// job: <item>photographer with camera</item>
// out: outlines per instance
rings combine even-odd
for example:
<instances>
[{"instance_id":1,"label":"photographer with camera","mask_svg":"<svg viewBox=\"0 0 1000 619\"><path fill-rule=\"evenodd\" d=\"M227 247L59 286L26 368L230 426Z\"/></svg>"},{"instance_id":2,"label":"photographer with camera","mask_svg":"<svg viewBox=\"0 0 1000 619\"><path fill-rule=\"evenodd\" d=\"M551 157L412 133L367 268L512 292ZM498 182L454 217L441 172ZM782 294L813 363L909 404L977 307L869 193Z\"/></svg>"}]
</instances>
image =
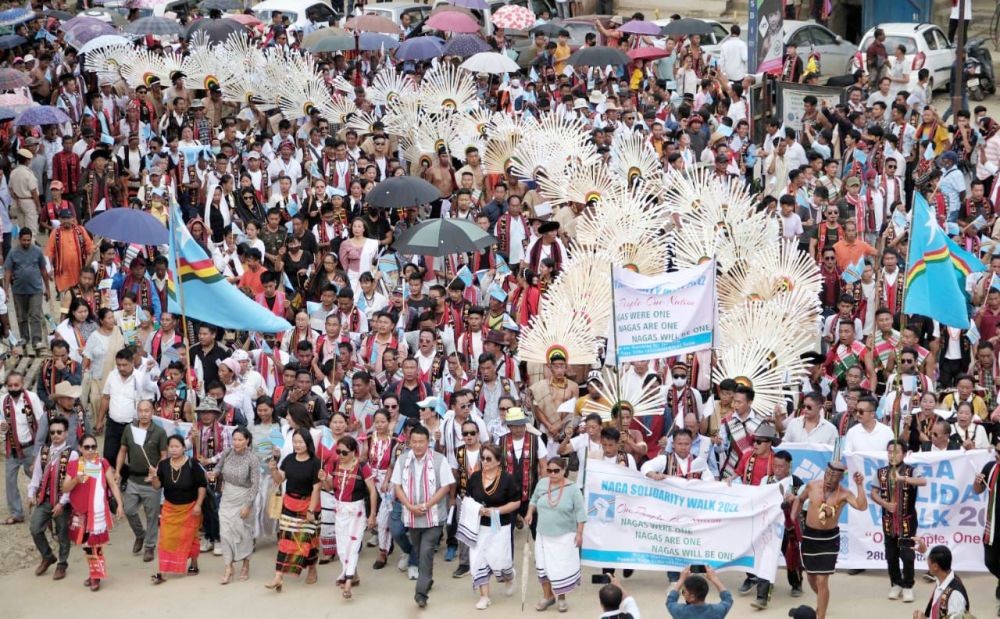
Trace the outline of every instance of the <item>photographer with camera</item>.
<instances>
[{"instance_id":1,"label":"photographer with camera","mask_svg":"<svg viewBox=\"0 0 1000 619\"><path fill-rule=\"evenodd\" d=\"M599 592L599 598L603 612L599 619L641 619L639 608L633 597L629 595L615 575L611 575L609 582L602 587Z\"/></svg>"},{"instance_id":2,"label":"photographer with camera","mask_svg":"<svg viewBox=\"0 0 1000 619\"><path fill-rule=\"evenodd\" d=\"M666 603L667 609L672 619L720 619L726 616L733 605L733 597L710 566L704 566L704 575L691 573L694 566L688 566L682 572L679 580L674 588L669 592ZM718 590L721 602L708 605L705 601L709 592L709 582ZM681 596L685 599L683 605L678 601Z\"/></svg>"}]
</instances>

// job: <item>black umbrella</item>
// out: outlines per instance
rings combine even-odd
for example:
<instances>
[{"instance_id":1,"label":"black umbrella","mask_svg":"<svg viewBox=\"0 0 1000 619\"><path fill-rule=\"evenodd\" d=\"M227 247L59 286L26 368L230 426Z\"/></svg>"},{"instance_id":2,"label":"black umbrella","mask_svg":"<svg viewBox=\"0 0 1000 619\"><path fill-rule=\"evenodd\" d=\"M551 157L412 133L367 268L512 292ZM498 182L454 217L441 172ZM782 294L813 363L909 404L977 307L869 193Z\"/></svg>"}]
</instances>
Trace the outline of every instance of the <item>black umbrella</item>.
<instances>
[{"instance_id":1,"label":"black umbrella","mask_svg":"<svg viewBox=\"0 0 1000 619\"><path fill-rule=\"evenodd\" d=\"M39 13L46 16L55 18L60 21L67 21L73 18L73 14L65 11L57 10L40 10Z\"/></svg>"},{"instance_id":2,"label":"black umbrella","mask_svg":"<svg viewBox=\"0 0 1000 619\"><path fill-rule=\"evenodd\" d=\"M437 187L419 177L405 176L391 177L379 183L371 190L366 199L370 206L378 208L404 208L428 204L440 198L440 192Z\"/></svg>"},{"instance_id":3,"label":"black umbrella","mask_svg":"<svg viewBox=\"0 0 1000 619\"><path fill-rule=\"evenodd\" d=\"M199 19L191 24L183 35L190 39L196 32L206 32L209 44L217 44L225 42L232 33L244 33L249 34L249 30L245 26L234 20L230 19Z\"/></svg>"},{"instance_id":4,"label":"black umbrella","mask_svg":"<svg viewBox=\"0 0 1000 619\"><path fill-rule=\"evenodd\" d=\"M551 22L548 22L534 27L528 32L531 34L541 33L549 37L556 37L564 28L559 24Z\"/></svg>"},{"instance_id":5,"label":"black umbrella","mask_svg":"<svg viewBox=\"0 0 1000 619\"><path fill-rule=\"evenodd\" d=\"M204 0L197 6L204 11L217 10L224 12L231 11L243 8L243 3L239 0Z\"/></svg>"},{"instance_id":6,"label":"black umbrella","mask_svg":"<svg viewBox=\"0 0 1000 619\"><path fill-rule=\"evenodd\" d=\"M583 47L574 52L567 61L567 64L574 66L589 66L626 65L632 62L630 58L623 52L616 48L600 46Z\"/></svg>"},{"instance_id":7,"label":"black umbrella","mask_svg":"<svg viewBox=\"0 0 1000 619\"><path fill-rule=\"evenodd\" d=\"M392 246L401 254L418 254L439 257L462 252L478 252L497 243L497 239L474 223L466 220L440 218L424 222L406 230Z\"/></svg>"},{"instance_id":8,"label":"black umbrella","mask_svg":"<svg viewBox=\"0 0 1000 619\"><path fill-rule=\"evenodd\" d=\"M684 18L672 21L661 29L661 36L678 36L701 35L708 35L712 33L712 26L708 23L702 20L691 18Z\"/></svg>"}]
</instances>

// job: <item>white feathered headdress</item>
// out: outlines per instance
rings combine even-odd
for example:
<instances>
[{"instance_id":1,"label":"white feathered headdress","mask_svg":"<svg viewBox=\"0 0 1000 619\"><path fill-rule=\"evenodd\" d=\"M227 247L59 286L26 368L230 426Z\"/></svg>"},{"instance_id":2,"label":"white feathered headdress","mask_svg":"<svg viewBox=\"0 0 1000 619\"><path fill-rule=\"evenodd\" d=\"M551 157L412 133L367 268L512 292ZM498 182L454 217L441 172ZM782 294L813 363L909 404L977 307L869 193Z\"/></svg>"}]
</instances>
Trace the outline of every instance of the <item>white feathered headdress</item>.
<instances>
[{"instance_id":1,"label":"white feathered headdress","mask_svg":"<svg viewBox=\"0 0 1000 619\"><path fill-rule=\"evenodd\" d=\"M620 409L629 409L635 417L654 415L661 415L664 409L665 401L656 383L650 383L644 386L638 386L635 381L622 381L618 373L609 368L605 368L596 383L596 387L601 397L596 400L589 398L585 398L582 414L598 413L605 422L618 418Z\"/></svg>"}]
</instances>

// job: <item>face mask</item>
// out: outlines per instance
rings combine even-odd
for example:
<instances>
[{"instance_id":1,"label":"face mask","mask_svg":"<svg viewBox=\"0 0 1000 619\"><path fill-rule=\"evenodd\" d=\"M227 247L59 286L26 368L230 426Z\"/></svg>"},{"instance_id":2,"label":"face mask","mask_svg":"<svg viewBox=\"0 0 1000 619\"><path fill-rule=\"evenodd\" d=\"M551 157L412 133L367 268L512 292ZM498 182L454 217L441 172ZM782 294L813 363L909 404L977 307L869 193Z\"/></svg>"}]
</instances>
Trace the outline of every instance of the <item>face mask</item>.
<instances>
[{"instance_id":1,"label":"face mask","mask_svg":"<svg viewBox=\"0 0 1000 619\"><path fill-rule=\"evenodd\" d=\"M215 154L217 155L221 153L221 146L213 146L211 150L212 150L213 154Z\"/></svg>"},{"instance_id":2,"label":"face mask","mask_svg":"<svg viewBox=\"0 0 1000 619\"><path fill-rule=\"evenodd\" d=\"M19 398L22 392L22 390L17 390L9 389L8 392L11 397L15 399Z\"/></svg>"},{"instance_id":3,"label":"face mask","mask_svg":"<svg viewBox=\"0 0 1000 619\"><path fill-rule=\"evenodd\" d=\"M677 377L673 378L673 385L678 388L682 387L686 385L687 381L686 377Z\"/></svg>"}]
</instances>

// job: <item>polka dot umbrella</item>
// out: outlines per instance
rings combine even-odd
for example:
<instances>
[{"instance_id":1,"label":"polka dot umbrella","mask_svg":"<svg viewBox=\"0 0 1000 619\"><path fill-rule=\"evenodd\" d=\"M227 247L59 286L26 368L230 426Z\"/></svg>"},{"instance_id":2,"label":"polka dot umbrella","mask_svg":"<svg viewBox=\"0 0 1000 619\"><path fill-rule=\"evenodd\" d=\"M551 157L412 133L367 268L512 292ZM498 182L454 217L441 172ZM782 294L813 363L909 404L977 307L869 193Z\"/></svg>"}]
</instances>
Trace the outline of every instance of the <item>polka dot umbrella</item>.
<instances>
[{"instance_id":1,"label":"polka dot umbrella","mask_svg":"<svg viewBox=\"0 0 1000 619\"><path fill-rule=\"evenodd\" d=\"M492 16L492 20L495 26L505 29L520 30L529 30L535 23L536 18L533 12L528 8L514 4L511 4L500 7Z\"/></svg>"}]
</instances>

